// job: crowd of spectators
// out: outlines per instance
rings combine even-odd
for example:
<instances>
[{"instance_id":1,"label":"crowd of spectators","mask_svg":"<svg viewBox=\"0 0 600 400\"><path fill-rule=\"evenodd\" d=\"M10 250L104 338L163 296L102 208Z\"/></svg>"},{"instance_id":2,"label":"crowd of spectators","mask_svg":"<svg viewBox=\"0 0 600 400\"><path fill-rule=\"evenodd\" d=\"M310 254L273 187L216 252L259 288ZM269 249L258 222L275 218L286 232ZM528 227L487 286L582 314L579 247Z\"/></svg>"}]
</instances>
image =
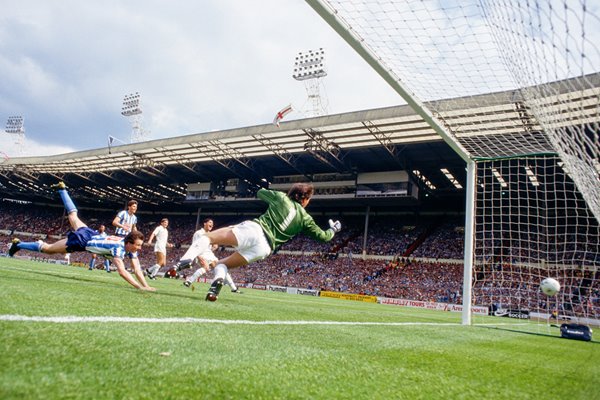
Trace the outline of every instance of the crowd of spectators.
<instances>
[{"instance_id":1,"label":"crowd of spectators","mask_svg":"<svg viewBox=\"0 0 600 400\"><path fill-rule=\"evenodd\" d=\"M462 266L457 264L429 263L406 258L395 260L350 258L345 256L332 259L322 255L304 256L278 254L267 259L232 271L233 279L241 283L261 283L303 288L361 294L397 298L404 298L417 300L446 302L457 301L462 283Z\"/></svg>"},{"instance_id":2,"label":"crowd of spectators","mask_svg":"<svg viewBox=\"0 0 600 400\"><path fill-rule=\"evenodd\" d=\"M414 251L410 256L417 257L424 257L438 259L462 259L464 252L464 228L459 221L455 219L451 219L433 230Z\"/></svg>"},{"instance_id":3,"label":"crowd of spectators","mask_svg":"<svg viewBox=\"0 0 600 400\"><path fill-rule=\"evenodd\" d=\"M586 270L579 268L564 269L556 272L554 277L558 279L562 287L557 297L548 297L540 292L539 283L548 275L547 271L541 268L529 265L517 265L506 263L504 264L490 264L476 267L473 283L474 303L485 305L500 309L527 310L544 310L549 311L556 310L563 315L582 315L600 317L600 271Z\"/></svg>"},{"instance_id":4,"label":"crowd of spectators","mask_svg":"<svg viewBox=\"0 0 600 400\"><path fill-rule=\"evenodd\" d=\"M462 294L464 230L460 219L454 217L444 219L392 216L374 216L369 220L366 244L363 250L365 218L361 217L343 217L344 229L329 243L319 243L300 235L281 247L280 252L265 260L231 271L235 281L241 284L256 283L363 294L416 300L460 303ZM477 269L474 279L474 303L514 309L545 309L549 307L548 298L539 294L539 282L544 275L542 270L533 271L522 259L550 250L563 250L553 259L576 265L592 260L592 265L600 264L598 247L582 247L584 241L572 233L566 233L565 238L574 238L573 243L563 244L558 239L545 248L527 243L533 239L533 229L521 241L511 241L511 246L505 246L508 238L496 239L487 234L476 239L482 244L476 248L487 248L487 255L476 254ZM51 241L66 233L68 224L62 208L0 202L0 243L4 252L14 236L23 240L44 239ZM572 274L558 277L563 285L563 300L554 306L565 312L600 315L600 274L575 268ZM168 249L166 270L181 257L191 242L198 218L196 214L180 215L149 214L138 211L138 229L147 235L156 227L162 217L169 217L169 241L176 246ZM80 214L93 229L102 224L107 226L109 234L114 231L110 223L117 211L81 209ZM139 255L143 268L154 263L153 247L144 246ZM240 222L248 216L214 217L216 228ZM73 253L69 262L87 265L90 259L89 253ZM38 259L63 260L63 255L35 254ZM320 226L326 226L326 217L316 218ZM227 255L227 249L221 249L218 255ZM363 251L368 257L362 258Z\"/></svg>"}]
</instances>

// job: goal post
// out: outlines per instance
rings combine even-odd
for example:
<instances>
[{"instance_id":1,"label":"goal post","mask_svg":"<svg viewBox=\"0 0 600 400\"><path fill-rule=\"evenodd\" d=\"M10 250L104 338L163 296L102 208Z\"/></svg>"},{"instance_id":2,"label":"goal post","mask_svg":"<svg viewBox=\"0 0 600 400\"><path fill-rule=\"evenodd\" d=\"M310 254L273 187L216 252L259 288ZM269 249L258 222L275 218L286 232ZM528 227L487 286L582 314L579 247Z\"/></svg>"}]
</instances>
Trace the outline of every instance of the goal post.
<instances>
[{"instance_id":1,"label":"goal post","mask_svg":"<svg viewBox=\"0 0 600 400\"><path fill-rule=\"evenodd\" d=\"M441 2L433 0L407 0L400 2L377 0L305 0L465 161L467 167L463 299L463 324L471 324L471 305L486 305L503 308L548 322L548 308L551 301L565 319L591 321L600 320L600 263L598 227L600 214L600 5L564 0L553 2L524 2L517 0L467 0L459 2ZM559 296L552 299L541 297L538 283L545 275L554 275L564 286Z\"/></svg>"},{"instance_id":2,"label":"goal post","mask_svg":"<svg viewBox=\"0 0 600 400\"><path fill-rule=\"evenodd\" d=\"M373 52L355 31L341 20L337 12L323 1L319 0L305 0L361 57L407 102L410 107L426 121L450 146L463 160L468 161L470 157L468 153L459 142L455 141L447 130L443 128L443 125L420 100L419 98L406 87L392 69L387 68L382 64L382 60Z\"/></svg>"},{"instance_id":3,"label":"goal post","mask_svg":"<svg viewBox=\"0 0 600 400\"><path fill-rule=\"evenodd\" d=\"M471 325L472 321L472 314L471 310L472 300L472 289L474 261L475 230L475 197L476 189L475 185L476 179L476 163L472 161L467 162L466 187L465 216L464 266L463 271L463 300L462 321L463 325Z\"/></svg>"}]
</instances>

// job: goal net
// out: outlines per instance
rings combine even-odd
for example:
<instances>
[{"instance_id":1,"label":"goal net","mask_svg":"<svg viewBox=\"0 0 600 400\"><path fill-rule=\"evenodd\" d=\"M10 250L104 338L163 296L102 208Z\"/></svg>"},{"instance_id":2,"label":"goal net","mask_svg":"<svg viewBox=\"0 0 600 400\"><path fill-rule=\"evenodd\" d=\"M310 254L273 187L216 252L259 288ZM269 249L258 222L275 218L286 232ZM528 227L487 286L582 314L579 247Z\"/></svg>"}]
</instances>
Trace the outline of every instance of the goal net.
<instances>
[{"instance_id":1,"label":"goal net","mask_svg":"<svg viewBox=\"0 0 600 400\"><path fill-rule=\"evenodd\" d=\"M599 284L598 266L600 254L598 221L587 206L561 159L556 156L532 156L481 162L477 163L477 184L473 284L473 304L489 306L491 316L543 322L545 326L574 322L597 325L600 319ZM549 297L540 291L539 283L548 276L559 281L562 287L557 296ZM504 325L513 325L506 320L495 318L497 323ZM514 323L524 329L533 327L526 324Z\"/></svg>"},{"instance_id":2,"label":"goal net","mask_svg":"<svg viewBox=\"0 0 600 400\"><path fill-rule=\"evenodd\" d=\"M491 305L502 310L517 310L548 322L547 313L555 309L567 317L580 320L599 317L598 248L598 222L600 218L600 44L600 3L568 0L545 2L510 0L468 0L457 2L426 0L389 1L377 0L307 0L310 6L346 40L467 163L467 210L465 246L465 301L480 305ZM546 276L557 278L564 288L557 297L549 298L539 293L539 282ZM470 315L462 321L470 323Z\"/></svg>"}]
</instances>

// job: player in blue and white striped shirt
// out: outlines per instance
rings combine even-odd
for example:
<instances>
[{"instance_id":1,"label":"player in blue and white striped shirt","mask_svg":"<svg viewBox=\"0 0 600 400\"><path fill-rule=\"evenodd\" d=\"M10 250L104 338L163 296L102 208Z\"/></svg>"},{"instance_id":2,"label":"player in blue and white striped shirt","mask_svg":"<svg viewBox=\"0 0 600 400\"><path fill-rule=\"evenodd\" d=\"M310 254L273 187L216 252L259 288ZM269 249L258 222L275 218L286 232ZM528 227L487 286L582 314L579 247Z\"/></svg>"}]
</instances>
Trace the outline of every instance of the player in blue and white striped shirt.
<instances>
[{"instance_id":1,"label":"player in blue and white striped shirt","mask_svg":"<svg viewBox=\"0 0 600 400\"><path fill-rule=\"evenodd\" d=\"M97 256L96 254L92 254L92 256L89 263L89 270L93 270L95 267ZM104 237L108 236L106 232L105 233L106 228L105 225L100 225L97 230L99 234L103 235ZM110 269L110 263L109 259L105 258L103 263L105 271L107 272L111 272Z\"/></svg>"},{"instance_id":2,"label":"player in blue and white striped shirt","mask_svg":"<svg viewBox=\"0 0 600 400\"><path fill-rule=\"evenodd\" d=\"M138 202L135 200L130 200L127 204L127 210L121 210L113 220L112 224L115 228L115 234L118 236L124 237L129 233L137 230L137 217L135 213L138 207Z\"/></svg>"},{"instance_id":3,"label":"player in blue and white striped shirt","mask_svg":"<svg viewBox=\"0 0 600 400\"><path fill-rule=\"evenodd\" d=\"M135 200L130 200L127 204L127 210L121 210L113 220L112 224L115 228L115 235L120 237L124 237L130 233L137 230L137 217L135 213L138 207L138 202ZM127 268L129 271L133 271L133 266Z\"/></svg>"},{"instance_id":4,"label":"player in blue and white striped shirt","mask_svg":"<svg viewBox=\"0 0 600 400\"><path fill-rule=\"evenodd\" d=\"M120 276L137 289L151 291L156 290L149 286L145 279L136 253L141 249L145 236L139 231L132 232L124 238L113 236L106 236L90 228L79 219L77 209L69 195L63 182L59 182L56 186L66 209L72 230L67 233L67 238L51 244L42 241L32 242L22 242L18 239L14 239L8 252L11 257L20 250L26 250L50 254L62 254L85 251L113 259ZM131 258L137 282L129 272L125 269L123 261L125 257Z\"/></svg>"}]
</instances>

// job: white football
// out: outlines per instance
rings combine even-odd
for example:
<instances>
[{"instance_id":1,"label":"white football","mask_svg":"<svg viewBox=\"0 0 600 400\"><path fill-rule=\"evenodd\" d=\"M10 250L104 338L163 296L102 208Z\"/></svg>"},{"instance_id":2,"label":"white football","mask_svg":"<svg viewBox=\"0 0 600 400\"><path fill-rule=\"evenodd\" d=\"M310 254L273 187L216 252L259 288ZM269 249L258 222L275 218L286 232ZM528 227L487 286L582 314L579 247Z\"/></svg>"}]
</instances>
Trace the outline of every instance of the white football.
<instances>
[{"instance_id":1,"label":"white football","mask_svg":"<svg viewBox=\"0 0 600 400\"><path fill-rule=\"evenodd\" d=\"M550 278L547 278L543 279L540 285L541 291L548 296L553 296L560 291L560 284L556 279Z\"/></svg>"}]
</instances>

